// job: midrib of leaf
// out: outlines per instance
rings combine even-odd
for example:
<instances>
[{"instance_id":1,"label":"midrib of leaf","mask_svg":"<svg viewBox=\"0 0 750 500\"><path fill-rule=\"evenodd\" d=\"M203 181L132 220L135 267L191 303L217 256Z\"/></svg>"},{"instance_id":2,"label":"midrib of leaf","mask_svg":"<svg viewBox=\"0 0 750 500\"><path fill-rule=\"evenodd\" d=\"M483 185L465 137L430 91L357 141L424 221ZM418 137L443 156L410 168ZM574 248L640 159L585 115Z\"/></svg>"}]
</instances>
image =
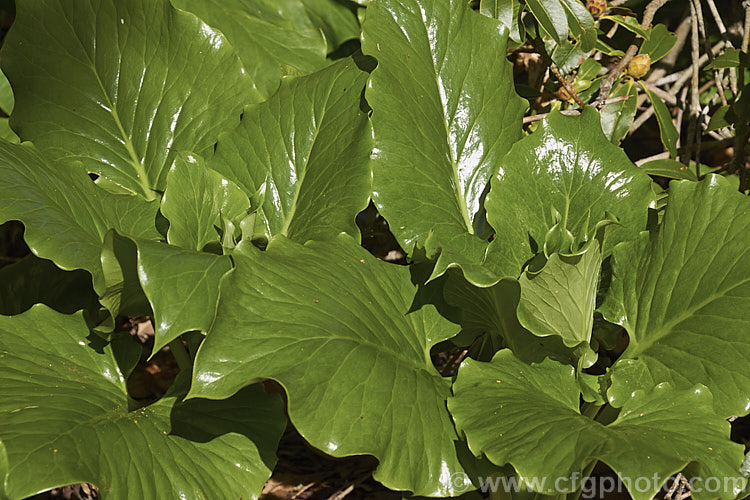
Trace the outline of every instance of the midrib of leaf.
<instances>
[{"instance_id":1,"label":"midrib of leaf","mask_svg":"<svg viewBox=\"0 0 750 500\"><path fill-rule=\"evenodd\" d=\"M562 225L563 229L568 230L568 222L570 206L572 199L582 187L582 185L577 188L575 193L573 193L573 185L575 181L575 167L571 170L571 174L567 185L563 179L566 192L565 197L565 207L562 219ZM581 154L581 149L577 146L573 165L579 165ZM576 146L582 144L582 130L580 130L576 142Z\"/></svg>"},{"instance_id":2,"label":"midrib of leaf","mask_svg":"<svg viewBox=\"0 0 750 500\"><path fill-rule=\"evenodd\" d=\"M685 311L671 320L663 324L658 330L656 335L652 335L650 340L645 342L631 342L629 346L623 354L621 358L632 358L636 355L645 351L658 341L671 334L673 328L691 317L714 301L724 296L731 291L736 288L750 282L750 278L746 278L727 288L713 294L697 305Z\"/></svg>"},{"instance_id":3,"label":"midrib of leaf","mask_svg":"<svg viewBox=\"0 0 750 500\"><path fill-rule=\"evenodd\" d=\"M96 80L102 95L121 135L121 138L134 166L136 171L136 175L140 182L144 196L147 201L152 201L157 198L151 189L145 167L139 159L135 151L132 143L132 139L126 132L120 120L115 106L109 97L99 75L93 60L88 55L84 49L88 64ZM63 16L69 27L75 32L74 26L66 16Z\"/></svg>"},{"instance_id":4,"label":"midrib of leaf","mask_svg":"<svg viewBox=\"0 0 750 500\"><path fill-rule=\"evenodd\" d=\"M447 103L443 102L443 92L439 92L442 87L440 83L440 74L436 66L434 58L430 57L432 63L433 73L435 78L434 80L441 105L441 109L443 117L442 123L445 131L445 143L449 153L453 176L453 192L460 210L465 227L470 234L474 234L473 226L469 216L465 198L462 196L460 179L458 172L457 163L453 149L450 142L450 132L448 122L447 107ZM428 46L433 47L425 17L422 18Z\"/></svg>"},{"instance_id":5,"label":"midrib of leaf","mask_svg":"<svg viewBox=\"0 0 750 500\"><path fill-rule=\"evenodd\" d=\"M121 122L115 106L109 97L97 71L92 61L89 61L91 69L95 77L110 113L121 135L121 138L135 168L136 172L136 176L140 182L144 196L147 201L152 201L156 199L156 196L151 189L148 176L145 170L145 166L140 161L132 143L132 138L126 132Z\"/></svg>"},{"instance_id":6,"label":"midrib of leaf","mask_svg":"<svg viewBox=\"0 0 750 500\"><path fill-rule=\"evenodd\" d=\"M290 213L285 219L284 224L280 232L282 235L287 236L288 230L296 212L297 208L300 191L308 170L308 166L311 155L317 144L317 139L328 112L328 104L323 109L321 116L316 125L310 148L305 157L303 163L304 168L295 186L294 201ZM340 77L340 74L330 85L324 102L328 103L332 93L333 88ZM293 155L295 146L292 141Z\"/></svg>"},{"instance_id":7,"label":"midrib of leaf","mask_svg":"<svg viewBox=\"0 0 750 500\"><path fill-rule=\"evenodd\" d=\"M358 333L358 327L342 321L340 316L326 310L320 310L319 313L327 317L335 323L344 327L340 331L349 331L351 335L339 334L336 330L324 330L325 335L314 335L300 339L293 337L278 336L274 339L287 338L291 340L290 345L312 341L320 341L324 344L333 341L349 342L359 346L367 347L379 354L386 355L417 372L426 372L428 375L442 377L432 365L429 355L429 348L427 344L427 332L426 317L416 318L400 313L400 307L393 297L398 297L400 293L398 289L377 280L368 283L369 291L375 296L387 297L385 302L378 300L365 302L356 297L357 303L353 308L337 298L337 294L328 292L309 276L305 284L315 288L319 288L318 292L332 302L337 302L362 324L364 324L357 312L375 306L379 311L380 325L387 334L387 338L378 338L374 341ZM392 340L396 343L396 336L416 339L416 343L406 341L409 349L413 351L414 357L410 357L404 346L391 346L386 340ZM284 276L277 271L278 265L270 266L271 263L261 266L281 282L285 281ZM281 326L297 325L309 328L310 326L279 318L273 321ZM276 352L290 346L282 346L270 352ZM292 306L293 302L278 300L278 301ZM255 287L256 294L263 296L261 291ZM387 310L396 310L397 314L390 314ZM260 274L253 272L255 278L261 278ZM264 278L262 280L271 284L271 280ZM240 279L234 275L235 280Z\"/></svg>"}]
</instances>

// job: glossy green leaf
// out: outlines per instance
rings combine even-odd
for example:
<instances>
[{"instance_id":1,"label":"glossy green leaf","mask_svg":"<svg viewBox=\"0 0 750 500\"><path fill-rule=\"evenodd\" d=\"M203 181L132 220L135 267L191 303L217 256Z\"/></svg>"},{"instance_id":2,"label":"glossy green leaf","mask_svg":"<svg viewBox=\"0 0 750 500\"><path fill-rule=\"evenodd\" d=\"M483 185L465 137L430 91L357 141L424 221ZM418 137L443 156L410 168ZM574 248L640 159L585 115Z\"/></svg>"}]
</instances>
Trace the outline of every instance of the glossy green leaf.
<instances>
[{"instance_id":1,"label":"glossy green leaf","mask_svg":"<svg viewBox=\"0 0 750 500\"><path fill-rule=\"evenodd\" d=\"M599 19L604 19L612 21L622 26L628 30L640 36L645 40L649 40L649 32L643 29L638 21L635 17L618 15L610 15L608 16L603 16Z\"/></svg>"},{"instance_id":2,"label":"glossy green leaf","mask_svg":"<svg viewBox=\"0 0 750 500\"><path fill-rule=\"evenodd\" d=\"M100 254L105 234L112 228L123 234L146 239L160 238L154 226L158 205L132 196L113 195L95 186L81 168L74 165L66 167L50 162L30 144L14 145L0 142L0 177L3 181L0 185L0 223L10 220L21 220L25 225L24 240L37 256L54 261L57 266L65 270L84 269L93 275L95 288L99 290L104 286L100 258Z\"/></svg>"},{"instance_id":3,"label":"glossy green leaf","mask_svg":"<svg viewBox=\"0 0 750 500\"><path fill-rule=\"evenodd\" d=\"M722 54L717 57L708 65L704 68L705 70L720 69L742 67L750 67L750 56L749 56L740 50L728 46Z\"/></svg>"},{"instance_id":4,"label":"glossy green leaf","mask_svg":"<svg viewBox=\"0 0 750 500\"><path fill-rule=\"evenodd\" d=\"M625 53L621 50L614 48L605 42L600 38L598 38L595 46L596 50L603 53L603 54L615 57L624 57Z\"/></svg>"},{"instance_id":5,"label":"glossy green leaf","mask_svg":"<svg viewBox=\"0 0 750 500\"><path fill-rule=\"evenodd\" d=\"M249 75L257 90L266 99L276 91L283 75L302 75L312 73L326 66L326 43L322 34L311 21L301 0L170 0L175 7L193 13L208 25L224 34L236 51L242 61L245 71Z\"/></svg>"},{"instance_id":6,"label":"glossy green leaf","mask_svg":"<svg viewBox=\"0 0 750 500\"><path fill-rule=\"evenodd\" d=\"M9 500L5 492L5 479L7 475L8 466L8 462L7 453L5 446L1 440L0 443L0 478L2 478L2 481L0 481L0 500Z\"/></svg>"},{"instance_id":7,"label":"glossy green leaf","mask_svg":"<svg viewBox=\"0 0 750 500\"><path fill-rule=\"evenodd\" d=\"M648 209L655 199L650 178L633 165L621 149L610 143L602 133L598 111L587 106L579 116L566 116L558 112L548 115L535 132L516 144L501 162L499 172L492 182L492 187L486 201L489 221L497 235L490 248L490 252L503 266L504 276L519 276L524 263L535 255L529 238L542 250L549 230L554 226L572 235L574 252L594 236L596 225L610 213L617 217L620 225L610 228L606 235L602 257L608 256L615 244L636 238L639 232L646 228ZM560 221L556 221L555 214L560 214ZM551 249L556 253L562 249Z\"/></svg>"},{"instance_id":8,"label":"glossy green leaf","mask_svg":"<svg viewBox=\"0 0 750 500\"><path fill-rule=\"evenodd\" d=\"M575 43L566 39L557 44L550 40L548 45L555 48L551 52L551 58L562 74L568 74L580 66L583 61L590 55L590 51L582 50L582 43Z\"/></svg>"},{"instance_id":9,"label":"glossy green leaf","mask_svg":"<svg viewBox=\"0 0 750 500\"><path fill-rule=\"evenodd\" d=\"M308 15L313 23L318 29L322 30L328 43L328 48L329 52L333 51L344 42L353 39L359 38L360 32L360 27L356 12L351 6L338 0L302 0Z\"/></svg>"},{"instance_id":10,"label":"glossy green leaf","mask_svg":"<svg viewBox=\"0 0 750 500\"><path fill-rule=\"evenodd\" d=\"M467 360L463 362L453 389L455 396L448 400L448 405L460 432L465 433L470 448L475 455L484 454L495 464L510 463L527 483L543 494L557 494L574 491L576 474L580 487L582 470L593 460L600 460L612 468L623 480L630 482L629 494L636 500L650 500L666 480L692 462L700 463L699 477L693 482L695 498L733 499L747 482L739 473L744 447L729 440L730 425L713 413L711 393L704 387L698 386L690 390L677 391L663 383L647 393L637 392L625 405L615 421L606 426L579 414L579 387L572 368L549 360L530 366L516 359L509 350L499 351L490 364ZM729 488L710 493L697 490L710 484L701 480L710 477L722 479L730 477Z\"/></svg>"},{"instance_id":11,"label":"glossy green leaf","mask_svg":"<svg viewBox=\"0 0 750 500\"><path fill-rule=\"evenodd\" d=\"M693 181L697 181L698 179L693 169L678 161L670 159L661 159L657 160L653 160L643 164L640 167L643 171L651 175L656 175L666 177L672 179L684 179Z\"/></svg>"},{"instance_id":12,"label":"glossy green leaf","mask_svg":"<svg viewBox=\"0 0 750 500\"><path fill-rule=\"evenodd\" d=\"M594 59L586 59L580 66L576 75L576 80L592 80L596 78L599 74L602 68L602 64Z\"/></svg>"},{"instance_id":13,"label":"glossy green leaf","mask_svg":"<svg viewBox=\"0 0 750 500\"><path fill-rule=\"evenodd\" d=\"M80 309L96 310L98 306L97 297L93 290L90 274L82 270L70 271L63 271L52 262L29 254L18 262L0 268L0 315L13 315L22 313L37 303L43 303L60 312L70 314Z\"/></svg>"},{"instance_id":14,"label":"glossy green leaf","mask_svg":"<svg viewBox=\"0 0 750 500\"><path fill-rule=\"evenodd\" d=\"M750 124L750 82L743 87L743 88L733 103L727 111L725 116L727 120L734 124L737 129L737 134L748 134L748 124Z\"/></svg>"},{"instance_id":15,"label":"glossy green leaf","mask_svg":"<svg viewBox=\"0 0 750 500\"><path fill-rule=\"evenodd\" d=\"M2 66L15 90L15 108L10 122L22 140L31 140L41 150L68 165L79 163L89 172L98 174L130 191L151 199L157 198L152 189L163 190L168 170L177 151L184 150L202 153L212 146L219 132L236 125L243 104L260 101L261 96L233 50L221 34L211 29L191 14L174 9L167 0L30 0L18 4L17 17L3 45Z\"/></svg>"},{"instance_id":16,"label":"glossy green leaf","mask_svg":"<svg viewBox=\"0 0 750 500\"><path fill-rule=\"evenodd\" d=\"M436 275L458 262L480 264L488 244L481 227L482 197L499 160L521 136L521 120L526 102L515 94L511 66L505 57L507 37L500 23L472 11L465 1L411 0L377 0L369 4L363 30L363 52L377 58L378 66L373 72L365 97L373 110L372 120L376 145L373 155L373 200L402 247L410 253L417 246L427 246L430 259L440 251Z\"/></svg>"},{"instance_id":17,"label":"glossy green leaf","mask_svg":"<svg viewBox=\"0 0 750 500\"><path fill-rule=\"evenodd\" d=\"M11 143L16 144L20 143L20 139L15 133L10 126L9 118L0 118L0 139Z\"/></svg>"},{"instance_id":18,"label":"glossy green leaf","mask_svg":"<svg viewBox=\"0 0 750 500\"><path fill-rule=\"evenodd\" d=\"M538 362L547 357L567 363L573 363L575 359L574 353L563 345L559 337L539 338L524 328L518 320L516 312L520 298L520 285L516 279L504 279L491 287L478 287L468 283L458 272L449 272L444 292L447 303L460 308L462 333L452 340L458 345L467 345L474 358L488 362L496 352L504 347L510 348L519 358L527 362Z\"/></svg>"},{"instance_id":19,"label":"glossy green leaf","mask_svg":"<svg viewBox=\"0 0 750 500\"><path fill-rule=\"evenodd\" d=\"M661 24L657 24L649 30L649 36L642 44L639 51L640 54L649 54L652 64L664 57L672 50L677 40L677 36L669 31L665 25Z\"/></svg>"},{"instance_id":20,"label":"glossy green leaf","mask_svg":"<svg viewBox=\"0 0 750 500\"><path fill-rule=\"evenodd\" d=\"M560 0L568 19L568 25L575 38L580 41L582 51L589 52L594 49L597 38L597 31L594 19L586 7L577 0Z\"/></svg>"},{"instance_id":21,"label":"glossy green leaf","mask_svg":"<svg viewBox=\"0 0 750 500\"><path fill-rule=\"evenodd\" d=\"M672 159L677 158L677 142L679 138L679 134L672 120L671 114L664 101L657 96L648 86L642 84L642 87L648 96L652 104L659 126L661 142L669 152Z\"/></svg>"},{"instance_id":22,"label":"glossy green leaf","mask_svg":"<svg viewBox=\"0 0 750 500\"><path fill-rule=\"evenodd\" d=\"M565 9L561 3L561 0L526 0L527 7L545 31L559 43L567 39L568 31L568 23Z\"/></svg>"},{"instance_id":23,"label":"glossy green leaf","mask_svg":"<svg viewBox=\"0 0 750 500\"><path fill-rule=\"evenodd\" d=\"M627 79L614 91L610 95L611 99L628 96L630 97L623 101L614 102L607 105L601 110L601 120L603 132L610 140L614 144L619 145L620 141L627 135L634 120L637 106L637 97L638 91L635 82L631 79Z\"/></svg>"},{"instance_id":24,"label":"glossy green leaf","mask_svg":"<svg viewBox=\"0 0 750 500\"><path fill-rule=\"evenodd\" d=\"M520 43L524 41L524 35L522 35L522 25L520 21L520 16L522 8L520 0L480 0L479 12L484 15L495 19L501 22L509 31L509 35L512 40Z\"/></svg>"},{"instance_id":25,"label":"glossy green leaf","mask_svg":"<svg viewBox=\"0 0 750 500\"><path fill-rule=\"evenodd\" d=\"M444 292L445 300L460 310L462 332L452 341L458 345L469 347L473 358L488 361L499 350L505 346L517 351L536 353L538 347L530 333L521 326L516 317L516 310L520 290L517 280L505 279L490 287L483 288L474 286L463 279L460 273L453 271L448 273ZM523 349L530 343L532 348Z\"/></svg>"},{"instance_id":26,"label":"glossy green leaf","mask_svg":"<svg viewBox=\"0 0 750 500\"><path fill-rule=\"evenodd\" d=\"M250 207L250 200L239 187L216 172L209 170L201 157L187 153L181 153L177 157L167 177L167 186L162 200L161 211L170 223L167 235L168 243L187 249L201 251L208 243L220 241L217 229L221 224L221 216L238 225Z\"/></svg>"},{"instance_id":27,"label":"glossy green leaf","mask_svg":"<svg viewBox=\"0 0 750 500\"><path fill-rule=\"evenodd\" d=\"M600 243L593 239L584 251L576 255L562 255L557 253L550 256L543 268L536 272L526 271L519 279L521 293L517 312L520 323L535 335L541 336L558 335L568 347L590 342L593 325L593 316L596 305L597 288L602 260Z\"/></svg>"},{"instance_id":28,"label":"glossy green leaf","mask_svg":"<svg viewBox=\"0 0 750 500\"><path fill-rule=\"evenodd\" d=\"M743 415L750 409L750 375L745 369L730 370L726 367L742 367L750 364L750 268L747 264L750 253L750 199L740 193L724 178L711 174L701 182L677 181L671 183L668 204L658 233L650 236L645 232L639 240L618 246L614 251L613 278L610 293L600 310L606 319L627 329L630 339L627 349L613 368L615 374L630 357L642 361L655 383L668 382L678 388L689 388L696 384L706 385L714 395L716 411L720 416ZM638 380L620 377L612 389L615 393L627 394L641 387ZM615 397L612 403L619 405L623 401Z\"/></svg>"},{"instance_id":29,"label":"glossy green leaf","mask_svg":"<svg viewBox=\"0 0 750 500\"><path fill-rule=\"evenodd\" d=\"M0 318L0 384L4 396L0 400L0 438L7 449L8 473L5 483L6 493L11 499L21 499L51 488L73 483L90 482L97 486L102 499L160 499L178 497L192 499L215 498L257 498L275 462L275 449L285 425L280 397L265 394L260 386L251 387L229 399L220 401L196 400L182 402L180 395L170 394L148 407L130 410L133 402L127 397L124 377L117 364L111 346L89 332L80 315L64 316L40 305L21 315Z\"/></svg>"},{"instance_id":30,"label":"glossy green leaf","mask_svg":"<svg viewBox=\"0 0 750 500\"><path fill-rule=\"evenodd\" d=\"M4 73L0 71L0 108L6 115L10 115L12 113L14 105L14 95L10 83Z\"/></svg>"},{"instance_id":31,"label":"glossy green leaf","mask_svg":"<svg viewBox=\"0 0 750 500\"><path fill-rule=\"evenodd\" d=\"M213 322L219 297L219 284L224 275L232 268L230 257L181 249L159 243L140 240L136 242L138 249L138 275L141 286L153 309L155 328L154 353L185 332L194 330L206 333Z\"/></svg>"},{"instance_id":32,"label":"glossy green leaf","mask_svg":"<svg viewBox=\"0 0 750 500\"><path fill-rule=\"evenodd\" d=\"M371 183L369 159L372 143L367 113L360 108L360 99L368 74L360 71L352 60L344 60L313 75L283 82L278 93L266 102L246 108L240 127L220 137L215 154L208 166L240 186L246 194L261 193L262 204L257 213L255 233L269 237L280 233L301 242L311 239L331 238L342 232L359 237L355 215L367 206Z\"/></svg>"},{"instance_id":33,"label":"glossy green leaf","mask_svg":"<svg viewBox=\"0 0 750 500\"><path fill-rule=\"evenodd\" d=\"M731 123L727 116L728 111L732 107L729 105L724 105L716 109L711 116L706 132L714 131L723 128L731 126Z\"/></svg>"},{"instance_id":34,"label":"glossy green leaf","mask_svg":"<svg viewBox=\"0 0 750 500\"><path fill-rule=\"evenodd\" d=\"M109 333L116 327L115 320L120 315L134 317L150 315L150 306L138 280L137 248L132 240L112 229L105 236L101 251L101 266L103 277L103 284L95 282L95 289L99 295L100 302L110 313L109 317L104 319L102 323L97 326L97 331L104 333Z\"/></svg>"},{"instance_id":35,"label":"glossy green leaf","mask_svg":"<svg viewBox=\"0 0 750 500\"><path fill-rule=\"evenodd\" d=\"M389 488L431 496L451 496L455 490L450 480L451 473L462 471L453 442L457 439L444 403L451 384L437 373L430 360L430 347L457 334L458 327L441 317L431 304L410 313L417 289L411 282L409 269L377 260L346 234L331 242L310 242L303 246L282 237L274 238L263 253L243 240L233 255L236 268L223 282L219 310L211 331L198 351L190 396L217 398L229 396L247 384L267 377L278 381L288 393L290 419L308 443L334 456L373 454L380 462L373 476Z\"/></svg>"}]
</instances>

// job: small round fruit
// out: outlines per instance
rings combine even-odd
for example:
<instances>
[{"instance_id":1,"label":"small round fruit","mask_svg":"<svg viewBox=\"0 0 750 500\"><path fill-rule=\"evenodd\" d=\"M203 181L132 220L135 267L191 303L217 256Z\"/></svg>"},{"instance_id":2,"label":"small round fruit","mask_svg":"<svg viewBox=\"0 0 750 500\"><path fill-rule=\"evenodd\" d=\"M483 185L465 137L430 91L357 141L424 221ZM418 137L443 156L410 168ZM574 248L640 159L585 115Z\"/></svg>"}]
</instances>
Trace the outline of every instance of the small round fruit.
<instances>
[{"instance_id":1,"label":"small round fruit","mask_svg":"<svg viewBox=\"0 0 750 500\"><path fill-rule=\"evenodd\" d=\"M628 65L627 72L635 78L641 78L647 74L650 69L651 59L649 55L644 53L635 56Z\"/></svg>"}]
</instances>

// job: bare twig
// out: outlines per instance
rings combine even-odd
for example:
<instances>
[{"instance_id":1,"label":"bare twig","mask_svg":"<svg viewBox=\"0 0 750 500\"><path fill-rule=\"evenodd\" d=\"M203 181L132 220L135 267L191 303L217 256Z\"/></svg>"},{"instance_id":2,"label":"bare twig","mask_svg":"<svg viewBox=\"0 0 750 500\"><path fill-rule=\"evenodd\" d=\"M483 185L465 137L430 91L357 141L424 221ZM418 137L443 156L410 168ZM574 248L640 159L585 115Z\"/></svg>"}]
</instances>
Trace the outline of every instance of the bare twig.
<instances>
[{"instance_id":1,"label":"bare twig","mask_svg":"<svg viewBox=\"0 0 750 500\"><path fill-rule=\"evenodd\" d=\"M672 485L664 497L667 500L683 500L691 495L690 484L686 477L681 473L679 473L674 477Z\"/></svg>"},{"instance_id":2,"label":"bare twig","mask_svg":"<svg viewBox=\"0 0 750 500\"><path fill-rule=\"evenodd\" d=\"M541 113L543 114L539 114L531 116L525 116L522 121L524 125L530 123L544 119L548 114L549 113Z\"/></svg>"},{"instance_id":3,"label":"bare twig","mask_svg":"<svg viewBox=\"0 0 750 500\"><path fill-rule=\"evenodd\" d=\"M719 140L705 143L700 147L705 151L709 151L717 149L725 148L733 144L734 137L730 138L726 138ZM635 161L636 165L640 166L650 161L669 158L669 152L666 151ZM678 153L691 153L695 151L695 145L691 149L683 148L678 148Z\"/></svg>"},{"instance_id":4,"label":"bare twig","mask_svg":"<svg viewBox=\"0 0 750 500\"><path fill-rule=\"evenodd\" d=\"M724 148L733 144L734 137L720 139L719 140L706 143L700 147L705 151L707 151ZM636 166L640 166L650 161L669 158L669 152L666 151L641 159L635 161ZM695 144L691 149L683 148L678 148L678 154L687 153L691 153L695 151Z\"/></svg>"},{"instance_id":5,"label":"bare twig","mask_svg":"<svg viewBox=\"0 0 750 500\"><path fill-rule=\"evenodd\" d=\"M678 100L677 113L674 123L678 133L677 143L678 151L680 147L682 139L681 140L682 134L680 133L682 129L682 120L684 113L685 104L685 100L687 93L687 88L683 88Z\"/></svg>"},{"instance_id":6,"label":"bare twig","mask_svg":"<svg viewBox=\"0 0 750 500\"><path fill-rule=\"evenodd\" d=\"M354 490L354 485L350 484L348 487L343 490L337 492L333 495L330 496L328 500L341 500Z\"/></svg>"},{"instance_id":7,"label":"bare twig","mask_svg":"<svg viewBox=\"0 0 750 500\"><path fill-rule=\"evenodd\" d=\"M743 52L747 53L750 45L750 1L746 0L743 4L745 11L745 19L743 37L741 48Z\"/></svg>"},{"instance_id":8,"label":"bare twig","mask_svg":"<svg viewBox=\"0 0 750 500\"><path fill-rule=\"evenodd\" d=\"M690 17L686 15L675 32L676 38L675 44L670 51L659 63L657 68L653 69L647 80L649 82L654 82L658 81L667 74L667 70L673 67L686 42L691 30Z\"/></svg>"},{"instance_id":9,"label":"bare twig","mask_svg":"<svg viewBox=\"0 0 750 500\"><path fill-rule=\"evenodd\" d=\"M715 22L722 38L726 43L728 47L733 47L728 37L726 28L715 4L714 0L706 0ZM737 72L735 68L730 68L730 87L734 95L736 95L738 91L737 86ZM722 91L722 103L726 106L726 99ZM717 82L721 82L721 79L717 78ZM721 71L722 75L723 77L723 71Z\"/></svg>"},{"instance_id":10,"label":"bare twig","mask_svg":"<svg viewBox=\"0 0 750 500\"><path fill-rule=\"evenodd\" d=\"M610 29L606 34L606 38L611 39L616 33L617 32L620 25L617 23L613 23L612 27Z\"/></svg>"},{"instance_id":11,"label":"bare twig","mask_svg":"<svg viewBox=\"0 0 750 500\"><path fill-rule=\"evenodd\" d=\"M530 123L544 119L549 113L543 113L530 116L525 116L522 121L524 125ZM624 96L620 96L608 99L604 104L607 105L627 100L635 97L631 95L626 95Z\"/></svg>"},{"instance_id":12,"label":"bare twig","mask_svg":"<svg viewBox=\"0 0 750 500\"><path fill-rule=\"evenodd\" d=\"M553 63L550 68L552 72L558 80L563 86L570 97L582 108L586 105L580 98L577 93L569 82L565 79L556 66Z\"/></svg>"},{"instance_id":13,"label":"bare twig","mask_svg":"<svg viewBox=\"0 0 750 500\"><path fill-rule=\"evenodd\" d=\"M726 106L728 103L725 93L724 86L724 69L714 69L715 75L715 80L717 87L717 94L721 101L723 106ZM736 76L736 72L733 72L734 68L730 68L730 75L735 74ZM729 80L732 81L731 75Z\"/></svg>"},{"instance_id":14,"label":"bare twig","mask_svg":"<svg viewBox=\"0 0 750 500\"><path fill-rule=\"evenodd\" d=\"M640 159L635 162L636 166L642 166L642 165L651 161L663 159L668 159L669 157L669 152L664 151L666 152L659 153L648 157Z\"/></svg>"},{"instance_id":15,"label":"bare twig","mask_svg":"<svg viewBox=\"0 0 750 500\"><path fill-rule=\"evenodd\" d=\"M695 12L697 17L699 33L704 42L705 48L705 52L709 57L708 61L713 62L714 58L711 48L710 42L706 32L706 29L700 0L693 0L692 4L691 12ZM717 92L721 97L725 104L726 98L724 95L724 91L722 79L723 77L723 71L716 69L713 70L715 76L714 80L717 88Z\"/></svg>"},{"instance_id":16,"label":"bare twig","mask_svg":"<svg viewBox=\"0 0 750 500\"><path fill-rule=\"evenodd\" d=\"M661 87L670 83L676 82L670 90L673 95L677 95L677 93L687 81L689 81L692 75L694 62L691 66L681 71L664 76L655 81L649 80L649 83L653 86ZM724 41L720 41L711 48L711 53L715 56L721 52L721 51L726 45ZM699 68L705 65L708 61L708 54L703 54L699 59L697 65Z\"/></svg>"},{"instance_id":17,"label":"bare twig","mask_svg":"<svg viewBox=\"0 0 750 500\"><path fill-rule=\"evenodd\" d=\"M654 81L648 81L653 85L661 87L668 84L673 83L681 78L683 74L682 72L675 72L659 78Z\"/></svg>"},{"instance_id":18,"label":"bare twig","mask_svg":"<svg viewBox=\"0 0 750 500\"><path fill-rule=\"evenodd\" d=\"M629 46L625 55L615 67L607 75L602 81L600 92L594 104L598 109L602 108L611 91L614 84L638 51L639 46L634 43ZM645 9L641 27L645 30L650 28L656 11L664 5L668 0L652 0Z\"/></svg>"},{"instance_id":19,"label":"bare twig","mask_svg":"<svg viewBox=\"0 0 750 500\"><path fill-rule=\"evenodd\" d=\"M677 96L677 94L687 82L691 80L694 71L705 65L708 61L708 54L704 54L699 57L697 65L695 62L689 67L676 74L678 75L674 84L670 89L670 93ZM715 55L719 53L725 46L725 41L720 41L712 47L711 52ZM656 82L657 85L660 82Z\"/></svg>"},{"instance_id":20,"label":"bare twig","mask_svg":"<svg viewBox=\"0 0 750 500\"><path fill-rule=\"evenodd\" d=\"M691 74L691 84L690 119L688 124L687 143L686 145L689 149L694 140L697 146L696 151L696 165L698 169L700 154L700 138L701 132L698 126L698 116L700 112L699 95L699 70L697 65L693 64ZM691 45L692 59L695 61L699 60L700 53L699 30L703 15L699 15L700 9L700 0L691 0L690 9L692 27L691 30ZM682 164L689 165L691 154L687 153L681 156Z\"/></svg>"},{"instance_id":21,"label":"bare twig","mask_svg":"<svg viewBox=\"0 0 750 500\"><path fill-rule=\"evenodd\" d=\"M652 105L645 110L635 119L628 132L628 134L632 134L636 130L638 129L652 117L654 113L654 109Z\"/></svg>"},{"instance_id":22,"label":"bare twig","mask_svg":"<svg viewBox=\"0 0 750 500\"><path fill-rule=\"evenodd\" d=\"M647 82L641 81L641 85L645 87L650 91L663 100L669 104L673 106L677 104L677 98L672 94L657 87L651 85Z\"/></svg>"},{"instance_id":23,"label":"bare twig","mask_svg":"<svg viewBox=\"0 0 750 500\"><path fill-rule=\"evenodd\" d=\"M740 191L744 192L750 188L750 170L748 167L745 156L745 149L747 138L747 126L738 126L736 129L736 135L734 141L734 155L733 162L735 169L739 174L740 180ZM745 10L745 17L744 30L741 49L747 55L750 44L750 0L746 0L742 3ZM740 71L738 77L738 84L741 89L744 85L744 71Z\"/></svg>"},{"instance_id":24,"label":"bare twig","mask_svg":"<svg viewBox=\"0 0 750 500\"><path fill-rule=\"evenodd\" d=\"M291 500L295 500L306 491L316 483L312 482L306 485L299 490L292 496Z\"/></svg>"}]
</instances>

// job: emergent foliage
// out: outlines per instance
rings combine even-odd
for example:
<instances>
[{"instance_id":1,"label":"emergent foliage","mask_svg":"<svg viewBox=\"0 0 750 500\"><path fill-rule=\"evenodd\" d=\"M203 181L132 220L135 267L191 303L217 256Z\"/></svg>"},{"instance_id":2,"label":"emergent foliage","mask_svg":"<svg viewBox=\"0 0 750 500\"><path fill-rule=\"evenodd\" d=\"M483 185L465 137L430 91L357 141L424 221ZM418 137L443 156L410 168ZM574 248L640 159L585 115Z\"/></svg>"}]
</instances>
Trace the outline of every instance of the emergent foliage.
<instances>
[{"instance_id":1,"label":"emergent foliage","mask_svg":"<svg viewBox=\"0 0 750 500\"><path fill-rule=\"evenodd\" d=\"M742 446L731 441L726 418L750 411L750 202L732 175L701 175L697 165L675 168L679 134L663 101L646 85L671 163L636 167L618 144L633 122L639 88L632 75L616 80L608 103L590 106L607 70L590 55L624 56L601 37L600 22L617 24L645 39L640 50L654 63L670 52L675 38L664 25L642 27L620 9L596 20L578 0L495 1L435 0L271 0L23 0L0 53L0 64L11 85L0 84L0 106L11 118L0 142L0 222L21 221L32 254L0 270L0 498L20 499L60 485L91 481L104 498L257 498L276 463L276 449L287 419L312 446L335 457L369 453L379 461L373 477L387 487L421 496L450 497L481 487L477 468L513 477L542 495L565 495L579 488L554 479L589 474L598 460L624 478L660 476L646 491L630 489L636 500L651 498L669 476L682 472L694 479L694 497L734 499L745 489ZM130 397L126 384L142 348L117 327L119 317L151 316L155 324L154 354L168 344L182 370L164 398L144 403ZM536 98L515 81L507 53L527 42L543 52L580 95L555 102L542 120L522 120ZM410 265L383 262L362 248L355 218L371 202L388 222ZM435 369L430 351L445 345L465 347L469 355L453 378ZM747 88L724 125L745 134L740 112L747 102ZM699 487L715 477L735 479L732 487L711 492ZM742 72L746 54L714 60ZM267 380L277 381L286 397L264 391ZM649 173L680 179L659 186Z\"/></svg>"}]
</instances>

